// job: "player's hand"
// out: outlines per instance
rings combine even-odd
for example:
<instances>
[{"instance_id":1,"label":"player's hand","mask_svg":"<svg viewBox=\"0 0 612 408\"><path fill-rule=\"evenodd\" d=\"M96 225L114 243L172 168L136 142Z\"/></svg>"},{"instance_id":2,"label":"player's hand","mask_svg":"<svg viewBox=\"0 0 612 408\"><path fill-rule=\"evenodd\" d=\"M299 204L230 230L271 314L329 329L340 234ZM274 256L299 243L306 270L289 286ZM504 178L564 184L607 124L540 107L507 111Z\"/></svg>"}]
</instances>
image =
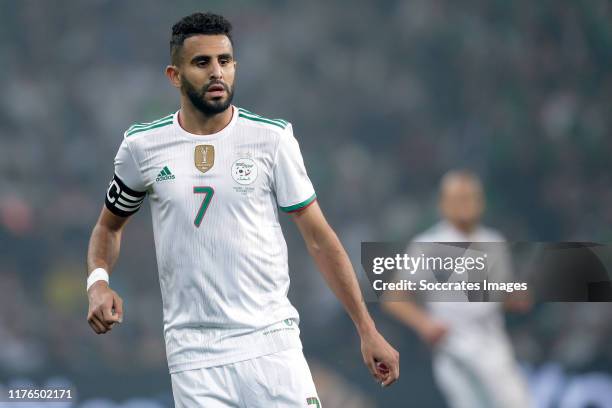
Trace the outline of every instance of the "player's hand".
<instances>
[{"instance_id":1,"label":"player's hand","mask_svg":"<svg viewBox=\"0 0 612 408\"><path fill-rule=\"evenodd\" d=\"M435 320L427 320L418 331L418 333L423 341L431 347L435 347L447 336L449 329L446 325L442 323Z\"/></svg>"},{"instance_id":2,"label":"player's hand","mask_svg":"<svg viewBox=\"0 0 612 408\"><path fill-rule=\"evenodd\" d=\"M108 284L104 281L98 281L92 285L88 292L89 308L87 319L88 323L97 334L103 334L111 330L115 323L122 323L123 315L123 302L116 292L109 288Z\"/></svg>"},{"instance_id":3,"label":"player's hand","mask_svg":"<svg viewBox=\"0 0 612 408\"><path fill-rule=\"evenodd\" d=\"M384 387L391 385L399 378L399 354L383 337L375 328L370 331L361 335L361 350L365 364L374 378L378 382Z\"/></svg>"}]
</instances>

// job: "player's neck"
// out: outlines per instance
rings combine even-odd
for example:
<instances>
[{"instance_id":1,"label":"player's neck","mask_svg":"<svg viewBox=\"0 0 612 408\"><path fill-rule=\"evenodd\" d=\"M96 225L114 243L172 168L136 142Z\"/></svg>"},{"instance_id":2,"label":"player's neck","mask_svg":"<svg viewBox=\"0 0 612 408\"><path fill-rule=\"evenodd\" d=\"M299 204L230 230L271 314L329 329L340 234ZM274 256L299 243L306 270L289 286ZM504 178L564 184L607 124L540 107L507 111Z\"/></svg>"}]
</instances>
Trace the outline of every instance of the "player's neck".
<instances>
[{"instance_id":1,"label":"player's neck","mask_svg":"<svg viewBox=\"0 0 612 408\"><path fill-rule=\"evenodd\" d=\"M468 223L453 222L449 220L448 222L458 231L463 234L468 236L475 232L476 228L477 230L478 224L476 223L472 223L466 224Z\"/></svg>"},{"instance_id":2,"label":"player's neck","mask_svg":"<svg viewBox=\"0 0 612 408\"><path fill-rule=\"evenodd\" d=\"M192 106L183 105L180 110L178 116L179 125L186 131L193 134L205 136L219 132L229 124L232 119L233 113L233 108L231 105L224 111L218 114L211 116L206 116Z\"/></svg>"}]
</instances>

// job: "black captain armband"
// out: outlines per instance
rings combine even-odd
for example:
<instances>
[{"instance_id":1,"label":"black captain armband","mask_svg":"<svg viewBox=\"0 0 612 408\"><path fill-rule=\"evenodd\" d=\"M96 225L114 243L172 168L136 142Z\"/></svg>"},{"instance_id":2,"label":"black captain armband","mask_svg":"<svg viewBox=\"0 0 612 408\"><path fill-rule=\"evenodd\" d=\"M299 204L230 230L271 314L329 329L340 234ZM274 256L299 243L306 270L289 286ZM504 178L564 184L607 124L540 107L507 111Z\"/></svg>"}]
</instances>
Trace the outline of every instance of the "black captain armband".
<instances>
[{"instance_id":1,"label":"black captain armband","mask_svg":"<svg viewBox=\"0 0 612 408\"><path fill-rule=\"evenodd\" d=\"M124 184L119 177L115 174L109 185L106 195L105 202L107 209L116 215L126 217L135 213L140 207L147 192L139 192L131 189Z\"/></svg>"}]
</instances>

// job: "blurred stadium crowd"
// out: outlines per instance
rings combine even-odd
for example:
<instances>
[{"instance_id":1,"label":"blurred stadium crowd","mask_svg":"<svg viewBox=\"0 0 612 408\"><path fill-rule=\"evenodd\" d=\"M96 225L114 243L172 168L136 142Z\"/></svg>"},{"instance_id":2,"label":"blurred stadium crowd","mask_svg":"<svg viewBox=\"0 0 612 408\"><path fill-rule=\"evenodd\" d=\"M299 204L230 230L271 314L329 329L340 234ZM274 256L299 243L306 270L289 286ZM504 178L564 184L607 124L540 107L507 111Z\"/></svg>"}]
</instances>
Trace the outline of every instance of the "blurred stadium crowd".
<instances>
[{"instance_id":1,"label":"blurred stadium crowd","mask_svg":"<svg viewBox=\"0 0 612 408\"><path fill-rule=\"evenodd\" d=\"M45 382L56 375L68 379L85 399L107 397L121 402L136 396L148 396L163 406L171 401L161 326L161 305L148 208L139 212L130 223L123 239L123 253L110 282L126 303L125 323L109 335L95 336L86 322L85 255L89 234L99 212L123 131L133 122L153 120L177 109L177 93L164 78L170 28L177 19L205 6L228 17L235 26L235 52L239 62L235 104L269 117L281 117L292 122L320 203L359 268L360 241L406 240L436 221L436 194L439 177L450 168L468 167L483 177L488 197L487 222L504 232L510 241L612 240L612 23L612 3L602 0L579 2L559 0L528 1L474 0L459 3L450 0L295 2L267 1L162 2L101 0L46 2L30 0L18 2L0 1L0 48L2 68L0 103L0 383ZM402 353L402 384L383 393L372 383L361 361L357 336L311 262L294 227L285 219L293 286L289 296L300 311L303 342L326 407L397 406L409 398L418 406L442 406L433 384L423 347L413 335L371 307L379 326ZM572 374L612 372L612 324L610 304L545 304L524 316L512 316L509 323L517 353L533 375L542 406L560 396L550 392L552 377L561 391Z\"/></svg>"}]
</instances>

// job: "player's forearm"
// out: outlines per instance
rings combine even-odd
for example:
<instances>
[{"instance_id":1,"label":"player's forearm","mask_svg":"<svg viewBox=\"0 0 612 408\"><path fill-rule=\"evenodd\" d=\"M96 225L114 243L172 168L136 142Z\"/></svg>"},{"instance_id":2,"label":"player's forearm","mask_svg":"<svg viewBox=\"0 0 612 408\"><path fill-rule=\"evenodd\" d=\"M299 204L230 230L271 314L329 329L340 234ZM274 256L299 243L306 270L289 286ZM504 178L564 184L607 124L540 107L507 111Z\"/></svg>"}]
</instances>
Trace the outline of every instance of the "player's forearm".
<instances>
[{"instance_id":1,"label":"player's forearm","mask_svg":"<svg viewBox=\"0 0 612 408\"><path fill-rule=\"evenodd\" d=\"M88 274L96 268L103 268L110 274L111 271L119 255L121 238L121 230L113 230L106 226L98 224L93 229L89 244L87 260Z\"/></svg>"},{"instance_id":2,"label":"player's forearm","mask_svg":"<svg viewBox=\"0 0 612 408\"><path fill-rule=\"evenodd\" d=\"M355 324L356 328L360 333L364 333L374 328L374 323L368 312L359 287L350 259L336 235L331 228L314 239L308 246L309 253L310 253L329 286L340 301Z\"/></svg>"},{"instance_id":3,"label":"player's forearm","mask_svg":"<svg viewBox=\"0 0 612 408\"><path fill-rule=\"evenodd\" d=\"M420 306L412 301L407 300L403 301L388 301L382 303L382 307L402 323L418 331L424 327L429 319L429 316L425 310Z\"/></svg>"}]
</instances>

